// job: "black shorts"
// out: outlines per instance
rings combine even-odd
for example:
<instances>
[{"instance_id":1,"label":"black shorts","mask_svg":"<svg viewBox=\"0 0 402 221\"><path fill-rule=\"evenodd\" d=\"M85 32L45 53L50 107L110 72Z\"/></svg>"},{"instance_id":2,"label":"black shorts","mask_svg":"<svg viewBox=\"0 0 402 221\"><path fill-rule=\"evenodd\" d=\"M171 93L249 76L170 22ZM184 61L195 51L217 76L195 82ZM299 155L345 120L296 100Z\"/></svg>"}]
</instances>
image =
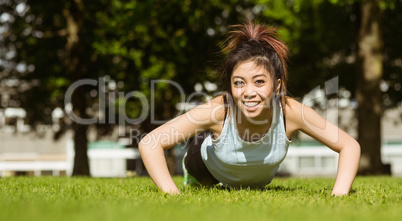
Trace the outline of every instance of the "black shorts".
<instances>
[{"instance_id":1,"label":"black shorts","mask_svg":"<svg viewBox=\"0 0 402 221\"><path fill-rule=\"evenodd\" d=\"M205 139L212 132L208 131L207 131L195 136L188 149L187 154L184 160L184 164L189 174L191 175L199 182L203 185L212 185L217 184L220 182L215 178L214 178L205 165L204 161L202 159L201 155L201 151L200 151L202 143Z\"/></svg>"}]
</instances>

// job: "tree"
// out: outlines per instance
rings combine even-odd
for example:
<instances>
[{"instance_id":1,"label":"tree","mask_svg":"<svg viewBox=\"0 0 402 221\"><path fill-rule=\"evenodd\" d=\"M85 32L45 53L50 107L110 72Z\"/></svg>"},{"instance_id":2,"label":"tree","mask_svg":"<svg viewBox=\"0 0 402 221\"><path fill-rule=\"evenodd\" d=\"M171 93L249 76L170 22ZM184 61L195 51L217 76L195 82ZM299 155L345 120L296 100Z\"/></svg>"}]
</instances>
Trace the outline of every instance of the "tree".
<instances>
[{"instance_id":1,"label":"tree","mask_svg":"<svg viewBox=\"0 0 402 221\"><path fill-rule=\"evenodd\" d=\"M32 66L31 70L20 71L14 66L8 67L10 74L7 78L15 78L25 83L25 90L19 90L18 96L14 97L28 113L27 118L28 122L35 130L35 125L51 123L50 113L53 108L64 106L64 95L70 85L77 80L85 78L96 78L101 70L106 69L112 63L97 56L91 44L99 27L92 19L94 5L85 5L79 0L74 1L49 2L45 4L35 1L31 1L27 3L14 1L3 3L2 7L9 16L13 18L7 25L7 32L4 39L7 49L15 52L15 56L6 59L12 63L30 67ZM87 133L88 125L72 121L55 133L57 136L67 129L72 127L75 152L73 175L90 175L87 152ZM91 103L91 99L88 93L91 88L87 87L78 87L72 95L71 104L73 113L80 118L88 118L87 110Z\"/></svg>"},{"instance_id":2,"label":"tree","mask_svg":"<svg viewBox=\"0 0 402 221\"><path fill-rule=\"evenodd\" d=\"M119 90L130 91L138 91L150 98L151 92L151 80L161 79L172 80L182 86L185 92L191 91L195 82L213 78L208 61L213 60L209 56L218 50L218 32L225 32L225 26L233 20L240 21L241 13L231 11L233 5L238 4L239 11L247 11L247 4L234 1L224 3L220 1L148 1L144 2L111 0L112 1L84 2L79 0L44 3L36 1L30 1L19 7L20 2L12 1L4 4L8 13L14 15L15 20L9 24L10 36L6 36L5 41L10 47L15 47L16 56L8 60L27 63L35 68L22 75L12 68L12 76L23 80L35 86L20 92L16 99L21 100L21 105L29 114L28 119L32 125L49 121L49 116L41 110L64 106L65 92L73 83L85 78L96 79L104 76L111 81L117 80L120 84ZM69 121L63 130L71 128L74 132L75 157L73 175L89 175L87 151L87 136L88 126L75 121ZM162 82L157 85L154 98L155 110L153 117L158 120L168 120L176 113L175 104L181 98L170 85ZM73 91L71 101L72 113L81 118L94 117L88 112L97 101L88 93L95 88L82 86ZM138 99L129 101L117 96L105 110L104 115L109 116L117 109L125 113L117 113L118 117L126 113L131 118L138 118L141 112L142 104ZM140 119L142 131L148 132L157 126L150 117L146 119ZM118 123L115 116L110 119L104 119L96 125L98 130L103 126L109 125L116 126ZM23 7L24 13L20 13L15 9ZM170 161L174 155L169 151ZM122 105L124 110L118 109ZM171 170L175 166L171 164Z\"/></svg>"},{"instance_id":3,"label":"tree","mask_svg":"<svg viewBox=\"0 0 402 221\"><path fill-rule=\"evenodd\" d=\"M375 1L351 1L347 0L317 1L296 0L292 1L260 0L246 1L186 1L136 1L102 0L94 2L76 0L45 3L32 0L27 2L11 1L1 2L3 21L8 15L9 19L1 24L2 41L0 57L3 78L19 79L21 83L12 98L27 110L29 123L34 126L41 123L50 123L50 111L56 107L63 107L65 94L69 86L78 80L85 78L97 79L103 76L107 84L118 83L119 87L106 92L138 91L151 99L151 80L163 79L177 82L186 93L191 93L195 83L216 80L214 71L220 58L216 53L229 25L240 23L247 19L265 22L278 27L280 33L292 52L289 71L291 75L290 90L293 96L300 97L316 86L336 75L340 76L340 84L356 95L364 93L367 87L351 73L361 71L359 76L363 78L366 69L358 68L356 64L364 64L365 55L358 58L360 47L357 39L364 39L364 32L358 32L360 25L360 6ZM381 1L379 6L388 12L383 15L366 21L372 21L376 18L384 28L384 43L393 46L385 47L383 59L385 72L370 88L376 88L380 82L389 86L388 91L373 92L377 102L382 96L387 108L394 106L401 100L400 85L401 67L399 57L401 33L399 29L401 18L398 12L402 9L401 2ZM103 116L111 116L118 109L132 119L140 117L142 104L139 100L114 97L103 109L91 92L95 87L78 87L71 101L74 115L84 118L93 117L90 112L104 111ZM159 82L154 93L154 119L167 120L176 114L175 105L181 98L172 85ZM56 135L70 128L75 131L76 160L74 174L88 175L89 171L86 153L88 126L66 120L65 125ZM119 123L114 119L120 119L121 113L116 114L95 124L99 136L106 134ZM362 144L362 148L368 148L367 155L378 155L380 146L378 140ZM149 114L147 119L139 119L144 134L157 126ZM367 99L361 98L359 107L369 107ZM365 158L378 160L378 156ZM366 145L376 144L372 149ZM369 163L379 167L380 163ZM169 151L170 160L174 155ZM128 124L127 129L134 126ZM360 85L356 91L356 84Z\"/></svg>"},{"instance_id":4,"label":"tree","mask_svg":"<svg viewBox=\"0 0 402 221\"><path fill-rule=\"evenodd\" d=\"M358 140L362 148L362 157L359 172L363 174L390 174L389 165L383 165L381 161L381 118L384 108L393 108L402 98L400 91L401 67L397 54L401 47L398 39L401 35L399 28L401 20L400 14L401 2L368 0L356 1L335 0L331 1L308 1L302 0L286 1L261 0L256 2L265 6L263 19L267 20L282 29L282 33L289 46L292 54L290 62L290 90L294 96L302 96L321 82L339 74L340 86L350 90L358 102L357 114L358 122ZM384 41L388 46L384 52L383 48ZM385 42L382 36L382 31L386 34ZM380 91L380 84L387 89ZM383 15L382 10L388 10ZM387 70L383 76L384 67Z\"/></svg>"},{"instance_id":5,"label":"tree","mask_svg":"<svg viewBox=\"0 0 402 221\"><path fill-rule=\"evenodd\" d=\"M390 165L384 165L381 160L381 153L380 151L382 143L381 134L381 118L383 111L383 105L382 94L380 90L380 84L383 77L383 41L381 35L381 17L382 11L379 5L378 1L373 0L361 1L361 22L359 30L358 49L358 64L359 68L358 77L358 82L356 90L356 97L359 105L357 110L359 123L358 132L359 136L358 141L362 147L362 151L359 172L365 174L391 174Z\"/></svg>"},{"instance_id":6,"label":"tree","mask_svg":"<svg viewBox=\"0 0 402 221\"><path fill-rule=\"evenodd\" d=\"M81 1L77 0L72 2L63 9L63 13L66 23L66 37L67 39L65 49L65 72L71 82L75 82L89 76L89 73L94 65L92 65L93 62L88 59L88 56L93 53L93 49L86 44L85 39L89 37L85 35L85 21L84 19L85 7ZM74 133L73 137L75 153L73 170L72 175L86 176L90 175L87 150L88 142L87 134L88 130L88 125L73 121L72 126ZM74 92L71 99L72 111L77 117L84 119L88 119L87 108L88 107L87 100L85 96L88 92L87 87L78 87Z\"/></svg>"},{"instance_id":7,"label":"tree","mask_svg":"<svg viewBox=\"0 0 402 221\"><path fill-rule=\"evenodd\" d=\"M193 92L194 83L217 79L213 74L216 64L210 62L218 59L216 55L219 50L218 43L222 38L221 34L226 32L228 25L241 22L243 16L251 11L250 9L253 5L245 2L231 1L172 1L168 2L158 1L149 1L141 3L114 1L107 12L97 14L98 18L103 24L104 30L102 35L107 36L101 41L97 42L95 46L100 53L112 55L122 63L127 64L127 69L123 70L116 79L127 81L127 90L139 90L150 98L155 105L153 110L152 115L142 121L141 128L145 134L161 124L155 121L165 121L171 119L177 112L175 105L181 98L176 88L170 84L163 82L156 84L156 90L151 91L151 81L159 79L169 80L178 84L186 94ZM170 171L172 174L175 167L173 149L167 152ZM133 118L138 116L134 109L129 109ZM141 104L133 102L132 106L141 106ZM232 11L235 4L238 11Z\"/></svg>"}]
</instances>

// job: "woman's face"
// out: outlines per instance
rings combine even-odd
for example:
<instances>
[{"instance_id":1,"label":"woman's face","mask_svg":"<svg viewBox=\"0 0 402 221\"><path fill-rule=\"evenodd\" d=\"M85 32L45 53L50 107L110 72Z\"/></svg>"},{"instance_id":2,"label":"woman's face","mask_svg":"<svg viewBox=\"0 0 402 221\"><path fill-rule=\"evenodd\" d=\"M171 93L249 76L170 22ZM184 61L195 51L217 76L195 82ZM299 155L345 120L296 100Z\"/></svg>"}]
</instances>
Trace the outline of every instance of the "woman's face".
<instances>
[{"instance_id":1,"label":"woman's face","mask_svg":"<svg viewBox=\"0 0 402 221\"><path fill-rule=\"evenodd\" d=\"M241 111L244 116L254 121L266 122L268 113L270 113L271 102L272 98L277 91L279 91L280 83L280 79L278 79L276 91L274 89L274 84L270 74L262 65L256 66L255 61L246 61L237 66L234 70L231 77L231 89L233 98L237 106Z\"/></svg>"}]
</instances>

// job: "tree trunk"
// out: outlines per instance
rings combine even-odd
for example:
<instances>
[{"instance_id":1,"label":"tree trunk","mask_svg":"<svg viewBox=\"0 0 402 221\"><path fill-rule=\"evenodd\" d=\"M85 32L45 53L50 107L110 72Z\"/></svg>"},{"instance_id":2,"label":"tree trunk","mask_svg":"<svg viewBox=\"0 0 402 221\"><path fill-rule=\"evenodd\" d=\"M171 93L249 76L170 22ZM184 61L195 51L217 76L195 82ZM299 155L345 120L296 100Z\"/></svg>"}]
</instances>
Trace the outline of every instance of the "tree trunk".
<instances>
[{"instance_id":1,"label":"tree trunk","mask_svg":"<svg viewBox=\"0 0 402 221\"><path fill-rule=\"evenodd\" d=\"M361 20L358 43L359 48L358 53L358 59L359 71L358 75L356 96L358 103L358 110L357 108L359 126L358 127L358 140L361 146L362 153L359 168L359 174L390 174L390 167L383 164L381 160L381 145L382 141L381 134L381 120L383 108L382 99L382 95L380 89L380 82L382 78L383 69L382 58L382 43L380 25L381 10L376 0L365 0L361 2Z\"/></svg>"},{"instance_id":2,"label":"tree trunk","mask_svg":"<svg viewBox=\"0 0 402 221\"><path fill-rule=\"evenodd\" d=\"M84 56L85 52L82 35L83 27L83 6L81 0L74 0L64 11L64 15L66 19L67 27L67 37L66 52L67 56L66 61L66 70L72 83L73 82L85 78L87 70L84 63L85 61ZM90 172L87 152L88 146L87 132L88 126L74 121L72 126L74 133L74 146L75 150L74 165L72 176L90 176ZM72 102L73 111L78 118L87 119L88 117L86 111L87 104L86 97L87 91L85 87L81 86L74 91L71 102Z\"/></svg>"},{"instance_id":3,"label":"tree trunk","mask_svg":"<svg viewBox=\"0 0 402 221\"><path fill-rule=\"evenodd\" d=\"M73 123L74 139L73 137L74 142L75 152L74 161L74 165L72 175L75 176L90 176L90 172L89 163L87 152L88 141L87 136L88 125L80 124L75 122ZM75 102L74 95L72 100L73 106L75 106L78 111L77 116L86 116L85 111L86 105L84 100L84 104L82 99L78 90L76 91L77 97Z\"/></svg>"}]
</instances>

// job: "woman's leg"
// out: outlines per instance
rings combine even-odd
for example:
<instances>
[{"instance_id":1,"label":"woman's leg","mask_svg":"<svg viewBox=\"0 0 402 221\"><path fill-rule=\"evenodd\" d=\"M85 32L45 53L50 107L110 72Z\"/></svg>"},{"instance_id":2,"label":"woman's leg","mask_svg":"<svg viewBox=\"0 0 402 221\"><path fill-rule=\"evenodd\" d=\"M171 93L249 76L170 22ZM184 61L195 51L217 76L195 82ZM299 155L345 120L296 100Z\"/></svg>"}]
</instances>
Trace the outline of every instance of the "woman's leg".
<instances>
[{"instance_id":1,"label":"woman's leg","mask_svg":"<svg viewBox=\"0 0 402 221\"><path fill-rule=\"evenodd\" d=\"M210 133L210 131L206 131L196 136L195 136L192 142L189 147L187 154L184 160L184 163L185 167L190 175L194 177L200 184L205 185L212 185L217 184L220 182L214 178L205 165L202 159L200 148L201 150L201 145L204 140Z\"/></svg>"}]
</instances>

